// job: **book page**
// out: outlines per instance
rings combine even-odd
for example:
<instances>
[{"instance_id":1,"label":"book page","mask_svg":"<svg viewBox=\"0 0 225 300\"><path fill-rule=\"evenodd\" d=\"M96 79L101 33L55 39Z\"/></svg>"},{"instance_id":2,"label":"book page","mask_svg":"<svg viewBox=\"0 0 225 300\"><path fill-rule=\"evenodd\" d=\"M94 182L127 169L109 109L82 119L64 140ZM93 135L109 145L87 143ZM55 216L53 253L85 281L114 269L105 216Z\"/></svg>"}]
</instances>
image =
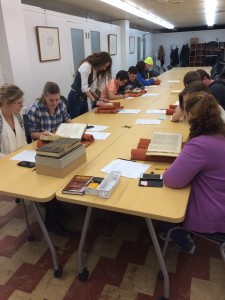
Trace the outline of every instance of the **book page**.
<instances>
[{"instance_id":1,"label":"book page","mask_svg":"<svg viewBox=\"0 0 225 300\"><path fill-rule=\"evenodd\" d=\"M148 154L151 154L152 152L156 152L156 154L160 155L158 152L167 153L167 155L170 154L179 154L181 150L182 140L182 134L180 133L175 133L157 132L153 132L152 136L151 141L148 148Z\"/></svg>"},{"instance_id":2,"label":"book page","mask_svg":"<svg viewBox=\"0 0 225 300\"><path fill-rule=\"evenodd\" d=\"M56 136L57 135L64 137L75 138L81 139L81 138L85 131L87 126L86 124L74 123L62 123L59 127L56 132Z\"/></svg>"}]
</instances>

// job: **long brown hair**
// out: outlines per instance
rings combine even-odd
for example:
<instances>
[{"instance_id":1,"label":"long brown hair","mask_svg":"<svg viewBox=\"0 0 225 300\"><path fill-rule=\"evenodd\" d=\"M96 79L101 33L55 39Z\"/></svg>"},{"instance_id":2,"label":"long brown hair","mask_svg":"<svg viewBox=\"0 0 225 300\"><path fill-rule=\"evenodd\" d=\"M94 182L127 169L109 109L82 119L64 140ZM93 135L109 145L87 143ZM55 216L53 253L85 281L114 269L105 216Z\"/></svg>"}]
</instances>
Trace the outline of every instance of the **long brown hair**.
<instances>
[{"instance_id":1,"label":"long brown hair","mask_svg":"<svg viewBox=\"0 0 225 300\"><path fill-rule=\"evenodd\" d=\"M109 65L105 70L99 71L97 73L97 80L98 82L101 76L101 80L104 80L106 77L110 79L111 77L112 59L108 52L101 51L103 52L94 53L90 55L83 60L81 61L80 65L85 62L88 62L94 69L98 67L99 66L109 63Z\"/></svg>"},{"instance_id":2,"label":"long brown hair","mask_svg":"<svg viewBox=\"0 0 225 300\"><path fill-rule=\"evenodd\" d=\"M43 89L41 97L36 99L36 101L40 102L45 103L45 99L43 98L47 95L46 94L54 95L52 94L60 94L60 89L58 85L59 84L57 84L53 82L46 82L46 83Z\"/></svg>"},{"instance_id":3,"label":"long brown hair","mask_svg":"<svg viewBox=\"0 0 225 300\"><path fill-rule=\"evenodd\" d=\"M221 117L221 113L220 109L216 100L213 96L208 94L204 92L199 92L191 95L185 102L184 109L185 113L188 117L188 123L190 124L190 128L189 139L202 135L221 135L225 136L225 125Z\"/></svg>"}]
</instances>

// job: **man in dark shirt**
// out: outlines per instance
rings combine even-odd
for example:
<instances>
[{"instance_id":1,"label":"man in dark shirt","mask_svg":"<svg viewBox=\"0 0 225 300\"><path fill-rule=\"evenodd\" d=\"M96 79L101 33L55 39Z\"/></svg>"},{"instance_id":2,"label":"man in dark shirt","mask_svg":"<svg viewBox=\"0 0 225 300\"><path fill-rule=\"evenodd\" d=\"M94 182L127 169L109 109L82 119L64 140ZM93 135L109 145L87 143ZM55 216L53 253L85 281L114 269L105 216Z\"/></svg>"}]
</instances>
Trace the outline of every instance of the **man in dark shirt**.
<instances>
[{"instance_id":1,"label":"man in dark shirt","mask_svg":"<svg viewBox=\"0 0 225 300\"><path fill-rule=\"evenodd\" d=\"M128 90L132 90L136 88L144 89L145 88L141 83L136 77L138 72L138 70L135 66L131 66L130 68L129 66L128 72L129 80L125 85L120 87L117 93L119 94L123 94Z\"/></svg>"},{"instance_id":2,"label":"man in dark shirt","mask_svg":"<svg viewBox=\"0 0 225 300\"><path fill-rule=\"evenodd\" d=\"M219 104L219 105L223 107L224 111L225 109L225 81L221 80L213 80L209 74L204 70L202 69L200 69L196 71L200 74L201 80L204 83L208 86L212 94L215 98Z\"/></svg>"}]
</instances>

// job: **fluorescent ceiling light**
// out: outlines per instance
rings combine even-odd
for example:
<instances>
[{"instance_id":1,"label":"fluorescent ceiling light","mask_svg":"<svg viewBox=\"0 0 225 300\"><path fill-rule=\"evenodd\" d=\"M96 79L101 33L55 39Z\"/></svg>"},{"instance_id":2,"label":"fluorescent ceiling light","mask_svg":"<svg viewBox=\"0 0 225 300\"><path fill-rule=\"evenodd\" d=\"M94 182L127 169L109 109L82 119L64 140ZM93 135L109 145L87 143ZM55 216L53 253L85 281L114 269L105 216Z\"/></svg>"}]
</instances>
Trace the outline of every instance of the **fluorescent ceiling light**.
<instances>
[{"instance_id":1,"label":"fluorescent ceiling light","mask_svg":"<svg viewBox=\"0 0 225 300\"><path fill-rule=\"evenodd\" d=\"M132 14L136 16L147 20L151 22L162 26L163 27L170 29L174 29L174 25L147 11L133 3L129 1L129 3L124 2L126 1L120 0L101 0L101 1L120 9L123 10L128 13Z\"/></svg>"},{"instance_id":2,"label":"fluorescent ceiling light","mask_svg":"<svg viewBox=\"0 0 225 300\"><path fill-rule=\"evenodd\" d=\"M207 25L209 26L213 26L214 25L215 11L216 13L217 0L205 0L205 9Z\"/></svg>"}]
</instances>

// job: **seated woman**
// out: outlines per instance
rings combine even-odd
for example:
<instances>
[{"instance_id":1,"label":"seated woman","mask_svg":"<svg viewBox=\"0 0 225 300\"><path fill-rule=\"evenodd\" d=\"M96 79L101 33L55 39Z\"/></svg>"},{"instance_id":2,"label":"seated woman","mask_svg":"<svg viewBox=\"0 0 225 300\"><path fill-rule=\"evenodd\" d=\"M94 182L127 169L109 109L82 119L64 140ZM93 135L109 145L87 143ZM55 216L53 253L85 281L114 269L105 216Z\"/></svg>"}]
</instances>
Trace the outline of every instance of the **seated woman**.
<instances>
[{"instance_id":1,"label":"seated woman","mask_svg":"<svg viewBox=\"0 0 225 300\"><path fill-rule=\"evenodd\" d=\"M11 84L6 84L0 87L0 157L10 153L26 145L27 143L26 139L25 134L23 119L20 114L21 110L23 106L23 97L24 93L20 88L15 85Z\"/></svg>"},{"instance_id":2,"label":"seated woman","mask_svg":"<svg viewBox=\"0 0 225 300\"><path fill-rule=\"evenodd\" d=\"M100 98L106 100L115 100L125 98L129 97L125 94L118 94L119 87L123 86L128 82L129 78L128 72L124 70L120 70L116 75L116 78L109 80L102 90Z\"/></svg>"},{"instance_id":3,"label":"seated woman","mask_svg":"<svg viewBox=\"0 0 225 300\"><path fill-rule=\"evenodd\" d=\"M179 93L179 104L176 109L175 112L171 117L171 121L176 122L182 120L184 116L183 114L184 108L184 103L185 99L189 97L192 94L198 92L205 92L209 94L211 94L209 87L200 81L194 81L183 89L184 90ZM221 116L224 122L225 122L225 112L223 108L219 105L218 105L221 112Z\"/></svg>"},{"instance_id":4,"label":"seated woman","mask_svg":"<svg viewBox=\"0 0 225 300\"><path fill-rule=\"evenodd\" d=\"M29 129L31 133L31 137L35 140L39 139L42 134L49 135L44 131L55 132L59 126L62 122L68 123L72 122L69 115L65 104L60 98L60 91L59 87L56 83L52 82L47 82L44 87L41 98L36 99L35 103L32 105L28 112L28 119Z\"/></svg>"},{"instance_id":5,"label":"seated woman","mask_svg":"<svg viewBox=\"0 0 225 300\"><path fill-rule=\"evenodd\" d=\"M136 64L137 70L138 68L137 78L141 83L142 85L147 86L154 85L152 84L156 83L154 82L159 80L158 77L153 77L149 79L146 79L146 63L142 61L140 61Z\"/></svg>"},{"instance_id":6,"label":"seated woman","mask_svg":"<svg viewBox=\"0 0 225 300\"><path fill-rule=\"evenodd\" d=\"M183 228L189 230L201 233L208 233L225 232L225 220L224 216L225 208L225 154L225 125L221 117L220 109L217 102L213 96L203 92L196 93L185 99L184 112L186 119L190 126L190 131L188 141L179 156L169 168L165 172L163 178L164 184L170 188L182 188L191 183L191 188L186 215L183 224ZM184 230L174 230L171 237L184 251L191 253L195 251L195 246L191 240L189 234ZM161 221L162 229L166 232L175 225Z\"/></svg>"},{"instance_id":7,"label":"seated woman","mask_svg":"<svg viewBox=\"0 0 225 300\"><path fill-rule=\"evenodd\" d=\"M32 138L35 140L39 139L41 135L49 135L44 131L55 132L60 124L64 122L68 123L72 122L69 115L65 104L60 98L60 91L59 87L56 83L52 82L47 82L44 87L41 97L37 99L35 103L31 107L28 112L28 123ZM45 224L49 231L53 231L61 235L69 235L70 233L67 229L62 226L59 220L58 216L63 212L63 208L59 202L55 198L48 202L44 203L45 209L46 209Z\"/></svg>"}]
</instances>

